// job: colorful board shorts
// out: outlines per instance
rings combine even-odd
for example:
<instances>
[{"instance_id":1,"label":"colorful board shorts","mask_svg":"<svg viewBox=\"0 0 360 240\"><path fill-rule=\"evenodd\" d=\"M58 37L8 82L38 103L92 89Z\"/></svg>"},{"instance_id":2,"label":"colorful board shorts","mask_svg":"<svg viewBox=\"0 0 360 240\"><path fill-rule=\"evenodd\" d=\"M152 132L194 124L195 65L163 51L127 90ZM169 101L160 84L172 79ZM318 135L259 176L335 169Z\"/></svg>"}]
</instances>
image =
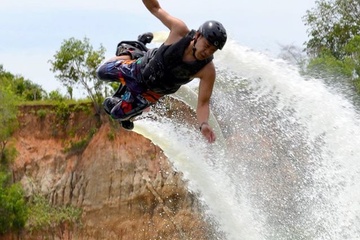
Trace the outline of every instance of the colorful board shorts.
<instances>
[{"instance_id":1,"label":"colorful board shorts","mask_svg":"<svg viewBox=\"0 0 360 240\"><path fill-rule=\"evenodd\" d=\"M145 99L151 103L157 102L159 98L164 95L152 91L147 88L145 82L142 77L141 68L141 58L136 60L117 60L105 63L100 66L97 70L97 75L100 80L113 82L114 81L119 81L122 85L126 85L132 94L141 94Z\"/></svg>"},{"instance_id":2,"label":"colorful board shorts","mask_svg":"<svg viewBox=\"0 0 360 240\"><path fill-rule=\"evenodd\" d=\"M122 85L126 85L129 90L134 94L141 94L146 91L146 88L142 82L141 67L137 60L117 60L113 61L107 62L101 65L97 70L97 75L100 80L113 82L118 80Z\"/></svg>"},{"instance_id":3,"label":"colorful board shorts","mask_svg":"<svg viewBox=\"0 0 360 240\"><path fill-rule=\"evenodd\" d=\"M97 75L100 80L112 82L116 81L120 82L124 86L126 86L126 91L121 100L114 106L110 112L110 115L115 119L126 120L134 116L141 114L142 110L143 110L151 104L156 102L162 96L152 91L148 90L142 79L141 70L140 59L136 60L118 60L107 62L101 65L97 70Z\"/></svg>"}]
</instances>

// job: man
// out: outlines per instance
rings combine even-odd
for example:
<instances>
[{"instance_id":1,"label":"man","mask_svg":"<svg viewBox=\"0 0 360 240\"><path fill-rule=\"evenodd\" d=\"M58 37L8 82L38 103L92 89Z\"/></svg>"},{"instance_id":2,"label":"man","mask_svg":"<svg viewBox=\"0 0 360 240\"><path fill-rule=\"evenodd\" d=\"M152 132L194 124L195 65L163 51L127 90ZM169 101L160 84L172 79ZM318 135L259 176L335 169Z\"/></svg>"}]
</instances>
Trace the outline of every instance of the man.
<instances>
[{"instance_id":1,"label":"man","mask_svg":"<svg viewBox=\"0 0 360 240\"><path fill-rule=\"evenodd\" d=\"M216 138L213 130L208 123L210 111L209 105L216 74L213 62L213 55L218 49L222 49L225 44L227 38L226 31L222 24L216 21L208 21L201 25L198 31L192 30L190 31L184 22L168 14L165 10L161 8L157 0L143 0L144 4L150 12L162 22L170 31L169 35L165 42L158 48L146 52L144 56L136 60L128 60L130 56L116 56L100 66L97 72L98 76L101 80L108 80L112 81L117 78L127 89L120 99L107 99L104 104L113 118L123 121L128 120L149 106L149 103L155 103L162 96L176 92L180 86L189 82L195 78L200 78L198 100L196 112L200 130L204 137L210 142L214 142Z\"/></svg>"}]
</instances>

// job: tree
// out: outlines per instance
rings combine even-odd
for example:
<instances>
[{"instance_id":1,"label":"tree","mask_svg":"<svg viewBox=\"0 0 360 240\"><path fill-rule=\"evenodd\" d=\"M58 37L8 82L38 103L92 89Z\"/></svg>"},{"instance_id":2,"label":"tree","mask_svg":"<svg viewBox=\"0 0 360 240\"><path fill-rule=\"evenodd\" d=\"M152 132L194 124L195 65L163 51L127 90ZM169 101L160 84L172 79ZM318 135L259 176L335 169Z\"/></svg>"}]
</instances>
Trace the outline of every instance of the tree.
<instances>
[{"instance_id":1,"label":"tree","mask_svg":"<svg viewBox=\"0 0 360 240\"><path fill-rule=\"evenodd\" d=\"M21 184L10 184L9 175L5 173L0 171L0 235L6 233L10 231L19 231L24 227L26 222L28 218L28 209L24 197L24 193L20 185Z\"/></svg>"},{"instance_id":2,"label":"tree","mask_svg":"<svg viewBox=\"0 0 360 240\"><path fill-rule=\"evenodd\" d=\"M65 96L62 95L59 90L55 90L51 91L48 95L48 99L51 100L57 101L61 101L65 100Z\"/></svg>"},{"instance_id":3,"label":"tree","mask_svg":"<svg viewBox=\"0 0 360 240\"><path fill-rule=\"evenodd\" d=\"M27 80L22 77L16 77L14 80L14 87L16 91L14 92L19 96L20 96L26 100L31 101L35 100L39 100L43 99L45 91L42 89L40 85L32 83L30 80Z\"/></svg>"},{"instance_id":4,"label":"tree","mask_svg":"<svg viewBox=\"0 0 360 240\"><path fill-rule=\"evenodd\" d=\"M6 149L8 141L14 131L18 125L17 120L17 98L15 94L11 90L11 85L9 85L9 80L5 77L0 75L0 126L1 124L0 131L0 166L4 167L9 161L9 156L6 155Z\"/></svg>"},{"instance_id":5,"label":"tree","mask_svg":"<svg viewBox=\"0 0 360 240\"><path fill-rule=\"evenodd\" d=\"M360 35L358 35L349 41L349 42L344 48L347 55L347 56L344 60L344 61L348 67L352 70L349 74L350 75L351 74L354 81L355 88L357 89L360 94Z\"/></svg>"},{"instance_id":6,"label":"tree","mask_svg":"<svg viewBox=\"0 0 360 240\"><path fill-rule=\"evenodd\" d=\"M360 5L358 0L318 0L316 8L307 11L307 13L304 17L305 25L309 25L309 35L310 39L306 44L306 50L310 58L308 69L311 71L324 72L330 75L340 75L347 78L360 94L360 49L359 45L360 41Z\"/></svg>"},{"instance_id":7,"label":"tree","mask_svg":"<svg viewBox=\"0 0 360 240\"><path fill-rule=\"evenodd\" d=\"M69 39L64 41L61 46L54 56L54 60L49 60L52 65L51 70L55 73L57 73L56 77L68 90L74 87L83 87L92 101L94 105L96 112L100 114L100 103L103 98L102 91L103 83L97 79L96 72L97 67L104 58L105 49L102 45L96 52L90 44L88 38L84 38L82 41L74 38Z\"/></svg>"},{"instance_id":8,"label":"tree","mask_svg":"<svg viewBox=\"0 0 360 240\"><path fill-rule=\"evenodd\" d=\"M358 0L316 0L316 8L307 11L307 12L303 19L306 25L309 26L309 35L310 39L306 44L307 51L310 56L314 56L316 57L320 55L324 52L330 52L336 58L341 60L346 54L344 51L344 47L351 39L360 34L360 5Z\"/></svg>"},{"instance_id":9,"label":"tree","mask_svg":"<svg viewBox=\"0 0 360 240\"><path fill-rule=\"evenodd\" d=\"M39 85L32 82L32 81L28 80L21 76L17 75L15 75L7 71L6 72L1 64L0 66L0 76L2 85L5 85L9 87L13 93L25 100L31 101L35 100L39 100L43 99L44 96L46 96L46 92Z\"/></svg>"},{"instance_id":10,"label":"tree","mask_svg":"<svg viewBox=\"0 0 360 240\"><path fill-rule=\"evenodd\" d=\"M9 167L9 163L13 160L16 150L8 147L8 141L17 126L17 96L12 91L11 79L12 75L6 71L5 73L1 67L0 82L0 145L0 235L12 230L19 230L24 227L27 217L27 209L20 184L11 184L9 180L9 175L7 172Z\"/></svg>"}]
</instances>

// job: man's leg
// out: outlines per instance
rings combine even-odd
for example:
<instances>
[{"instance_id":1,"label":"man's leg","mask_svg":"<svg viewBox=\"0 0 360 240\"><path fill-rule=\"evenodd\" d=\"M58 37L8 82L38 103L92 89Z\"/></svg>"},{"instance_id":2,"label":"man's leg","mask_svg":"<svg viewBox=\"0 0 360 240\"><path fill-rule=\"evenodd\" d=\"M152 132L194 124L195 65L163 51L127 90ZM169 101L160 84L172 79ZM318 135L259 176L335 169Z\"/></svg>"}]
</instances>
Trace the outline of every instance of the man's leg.
<instances>
[{"instance_id":1,"label":"man's leg","mask_svg":"<svg viewBox=\"0 0 360 240\"><path fill-rule=\"evenodd\" d=\"M112 118L117 120L121 123L123 127L130 130L134 128L131 119L141 114L144 109L149 106L149 102L136 92L142 92L142 86L138 85L137 81L137 77L138 76L134 75L137 66L134 61L130 60L126 61L120 61L108 62L98 68L97 73L99 79L107 81L112 81L116 79L122 83L120 87L112 97L106 98L103 104L105 111L110 114ZM128 84L132 87L130 92ZM133 94L133 90L135 91Z\"/></svg>"},{"instance_id":2,"label":"man's leg","mask_svg":"<svg viewBox=\"0 0 360 240\"><path fill-rule=\"evenodd\" d=\"M118 104L121 100L121 99L117 97L111 96L113 97L108 97L104 100L103 105L103 107L106 113L110 115L111 115L111 111L117 103Z\"/></svg>"},{"instance_id":3,"label":"man's leg","mask_svg":"<svg viewBox=\"0 0 360 240\"><path fill-rule=\"evenodd\" d=\"M114 119L118 119L122 121L128 120L136 116L141 115L142 111L150 105L148 101L140 95L135 95L129 91L127 90L122 96L121 101L118 102L111 110L111 115Z\"/></svg>"},{"instance_id":4,"label":"man's leg","mask_svg":"<svg viewBox=\"0 0 360 240\"><path fill-rule=\"evenodd\" d=\"M116 104L120 102L122 97L126 91L126 86L121 84L120 85L119 87L113 95L112 97L108 97L104 100L103 105L104 109L107 114L111 115L111 111Z\"/></svg>"}]
</instances>

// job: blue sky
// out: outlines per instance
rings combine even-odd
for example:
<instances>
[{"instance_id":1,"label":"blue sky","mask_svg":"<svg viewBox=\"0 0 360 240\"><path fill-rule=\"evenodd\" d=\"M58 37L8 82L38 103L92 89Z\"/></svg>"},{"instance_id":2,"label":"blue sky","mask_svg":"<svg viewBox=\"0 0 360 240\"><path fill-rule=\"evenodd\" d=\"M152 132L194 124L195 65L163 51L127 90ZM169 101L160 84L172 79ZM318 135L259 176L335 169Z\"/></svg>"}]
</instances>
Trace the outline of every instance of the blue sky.
<instances>
[{"instance_id":1,"label":"blue sky","mask_svg":"<svg viewBox=\"0 0 360 240\"><path fill-rule=\"evenodd\" d=\"M106 58L113 56L118 41L135 39L142 32L167 30L157 19L150 14L140 0L120 1L100 0L54 0L50 1L38 0L1 0L0 17L0 63L7 70L15 74L19 74L42 86L47 92L61 87L60 83L54 78L54 74L49 70L50 66L48 62L60 47L63 40L73 37L78 39L89 38L92 45L96 50L101 44L107 49ZM306 27L301 19L307 11L315 6L315 0L221 0L183 0L179 1L161 0L160 5L171 14L185 21L190 28L197 29L200 24L207 20L212 19L220 21L227 29L229 37L236 41L241 45L251 48L257 51L277 54L279 50L279 45L293 44L300 47L307 39Z\"/></svg>"}]
</instances>

